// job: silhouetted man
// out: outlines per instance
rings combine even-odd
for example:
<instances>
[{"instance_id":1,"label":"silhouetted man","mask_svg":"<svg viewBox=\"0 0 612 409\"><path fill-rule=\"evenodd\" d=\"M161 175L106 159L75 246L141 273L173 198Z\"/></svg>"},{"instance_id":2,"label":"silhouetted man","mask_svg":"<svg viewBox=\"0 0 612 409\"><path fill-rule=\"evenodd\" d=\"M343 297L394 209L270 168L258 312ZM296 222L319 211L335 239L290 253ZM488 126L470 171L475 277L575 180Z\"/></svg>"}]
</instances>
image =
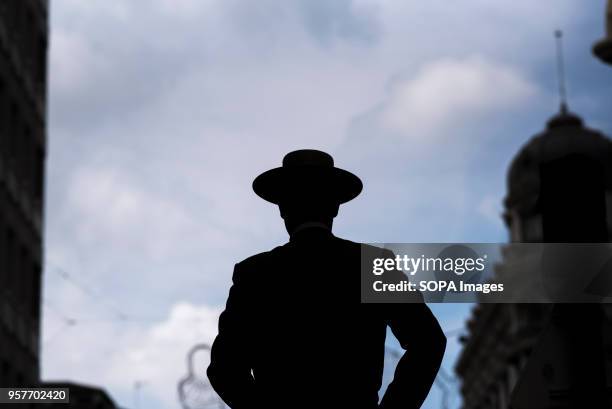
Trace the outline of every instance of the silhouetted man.
<instances>
[{"instance_id":1,"label":"silhouetted man","mask_svg":"<svg viewBox=\"0 0 612 409\"><path fill-rule=\"evenodd\" d=\"M317 150L298 150L285 155L282 167L267 171L254 180L253 189L263 199L278 205L291 239L287 244L249 258L236 265L226 308L219 318L219 333L212 347L211 362L207 372L212 386L231 408L359 408L410 409L420 407L427 395L441 363L446 340L435 318L424 303L362 304L360 297L360 268L362 249L372 252L374 248L335 237L330 230L340 205L353 199L361 192L362 184L358 177L347 171L334 167L332 156ZM378 395L382 380L387 326L407 351L398 364L393 381L379 404Z\"/></svg>"}]
</instances>

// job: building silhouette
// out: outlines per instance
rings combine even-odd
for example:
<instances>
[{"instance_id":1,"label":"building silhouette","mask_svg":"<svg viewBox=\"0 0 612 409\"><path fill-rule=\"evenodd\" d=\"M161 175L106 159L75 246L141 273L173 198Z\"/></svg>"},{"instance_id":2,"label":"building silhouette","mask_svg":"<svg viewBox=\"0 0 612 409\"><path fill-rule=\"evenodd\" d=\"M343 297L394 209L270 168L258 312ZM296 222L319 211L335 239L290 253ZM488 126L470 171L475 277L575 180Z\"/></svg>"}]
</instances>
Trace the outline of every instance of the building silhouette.
<instances>
[{"instance_id":1,"label":"building silhouette","mask_svg":"<svg viewBox=\"0 0 612 409\"><path fill-rule=\"evenodd\" d=\"M0 5L0 387L70 387L71 403L60 405L67 408L112 409L116 406L110 397L101 389L69 382L40 382L40 344L43 249L43 218L45 163L47 145L46 128L46 94L49 4L47 0L1 0ZM24 407L38 407L41 405L24 405Z\"/></svg>"},{"instance_id":2,"label":"building silhouette","mask_svg":"<svg viewBox=\"0 0 612 409\"><path fill-rule=\"evenodd\" d=\"M612 0L608 0L605 15L605 36L594 44L593 48L593 52L595 56L605 63L612 65Z\"/></svg>"},{"instance_id":3,"label":"building silhouette","mask_svg":"<svg viewBox=\"0 0 612 409\"><path fill-rule=\"evenodd\" d=\"M46 147L46 72L48 20L48 3L44 0L5 0L0 2L0 294L0 386L20 386L37 384L39 377L39 361L42 255L43 196Z\"/></svg>"},{"instance_id":4,"label":"building silhouette","mask_svg":"<svg viewBox=\"0 0 612 409\"><path fill-rule=\"evenodd\" d=\"M70 403L58 403L39 405L43 408L48 409L114 409L118 407L113 400L104 390L94 386L73 383L71 382L55 382L51 383L47 383L43 386L51 388L69 388L70 394Z\"/></svg>"},{"instance_id":5,"label":"building silhouette","mask_svg":"<svg viewBox=\"0 0 612 409\"><path fill-rule=\"evenodd\" d=\"M521 407L513 393L517 384L525 385L525 376L529 378L531 392L537 391L541 396L521 394L523 401L528 401L530 409L574 407L570 401L568 380L575 376L565 360L555 357L544 363L528 365L533 357L532 353L536 347L544 350L560 343L558 339L542 339L543 333L550 325L553 308L551 304L504 304L482 303L475 306L467 323L467 335L461 338L464 345L455 369L461 380L461 391L464 409L499 409L512 407L517 409ZM612 234L612 141L599 132L585 127L581 118L569 112L562 103L561 112L549 120L546 129L523 146L510 165L507 181L507 195L504 201L505 210L503 217L512 242L528 243L551 242L545 236L541 200L541 167L569 156L578 155L603 166L605 192L605 211L607 218L604 235L609 240ZM504 260L495 271L498 276L519 271L530 271L522 266L528 262L508 248L504 255ZM610 341L612 332L608 318L600 324L604 340L593 340L590 346L595 349L605 349L602 343ZM569 215L570 220L555 225L558 230L566 228L585 215ZM609 383L612 379L612 354L608 353L606 358ZM572 186L568 180L567 188L570 195ZM612 316L611 312L604 309L605 315Z\"/></svg>"}]
</instances>

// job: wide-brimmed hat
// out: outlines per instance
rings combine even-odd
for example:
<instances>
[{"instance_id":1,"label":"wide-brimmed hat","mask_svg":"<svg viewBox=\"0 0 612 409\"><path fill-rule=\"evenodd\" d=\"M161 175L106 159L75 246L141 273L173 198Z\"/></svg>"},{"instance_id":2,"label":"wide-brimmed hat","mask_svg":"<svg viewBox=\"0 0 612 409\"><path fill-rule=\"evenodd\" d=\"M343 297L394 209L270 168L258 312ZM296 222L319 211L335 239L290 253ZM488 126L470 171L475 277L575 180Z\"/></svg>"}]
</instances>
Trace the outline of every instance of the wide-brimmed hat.
<instances>
[{"instance_id":1,"label":"wide-brimmed hat","mask_svg":"<svg viewBox=\"0 0 612 409\"><path fill-rule=\"evenodd\" d=\"M305 149L291 152L285 155L282 162L282 167L275 168L267 171L258 176L253 182L253 189L258 196L267 201L278 204L284 199L305 195L316 195L327 198L340 204L347 202L358 196L363 187L361 180L351 172L335 167L332 156L324 152L316 150Z\"/></svg>"}]
</instances>

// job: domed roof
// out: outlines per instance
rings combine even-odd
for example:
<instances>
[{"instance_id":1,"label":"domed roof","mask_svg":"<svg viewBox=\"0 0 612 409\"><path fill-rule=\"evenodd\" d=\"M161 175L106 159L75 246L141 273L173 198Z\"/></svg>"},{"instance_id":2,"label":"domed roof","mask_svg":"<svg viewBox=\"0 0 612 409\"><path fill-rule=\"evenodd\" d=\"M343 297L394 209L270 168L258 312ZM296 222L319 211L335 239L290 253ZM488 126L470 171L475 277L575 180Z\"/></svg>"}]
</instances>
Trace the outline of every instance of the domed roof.
<instances>
[{"instance_id":1,"label":"domed roof","mask_svg":"<svg viewBox=\"0 0 612 409\"><path fill-rule=\"evenodd\" d=\"M585 127L581 118L574 114L567 111L566 107L562 105L560 113L551 118L548 122L546 130L535 136L522 147L511 163L507 177L508 193L504 202L506 209L513 209L522 214L532 212L535 208L540 188L539 181L539 168L541 164L563 157L569 154L583 154L602 163L606 173L605 177L607 189L612 190L612 141L600 132Z\"/></svg>"}]
</instances>

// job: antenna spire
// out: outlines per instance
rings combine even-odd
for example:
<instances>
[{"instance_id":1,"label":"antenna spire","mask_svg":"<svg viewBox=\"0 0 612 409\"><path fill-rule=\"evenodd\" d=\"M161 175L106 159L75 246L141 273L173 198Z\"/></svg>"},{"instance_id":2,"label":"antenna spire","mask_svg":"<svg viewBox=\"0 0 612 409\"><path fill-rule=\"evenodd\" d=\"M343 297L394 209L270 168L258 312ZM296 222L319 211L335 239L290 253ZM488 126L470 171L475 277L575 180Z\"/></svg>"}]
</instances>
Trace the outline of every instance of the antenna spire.
<instances>
[{"instance_id":1,"label":"antenna spire","mask_svg":"<svg viewBox=\"0 0 612 409\"><path fill-rule=\"evenodd\" d=\"M561 113L564 114L568 113L567 100L566 80L565 73L565 64L563 52L563 31L558 29L554 32L556 41L557 61L557 72L559 87L560 105Z\"/></svg>"}]
</instances>

